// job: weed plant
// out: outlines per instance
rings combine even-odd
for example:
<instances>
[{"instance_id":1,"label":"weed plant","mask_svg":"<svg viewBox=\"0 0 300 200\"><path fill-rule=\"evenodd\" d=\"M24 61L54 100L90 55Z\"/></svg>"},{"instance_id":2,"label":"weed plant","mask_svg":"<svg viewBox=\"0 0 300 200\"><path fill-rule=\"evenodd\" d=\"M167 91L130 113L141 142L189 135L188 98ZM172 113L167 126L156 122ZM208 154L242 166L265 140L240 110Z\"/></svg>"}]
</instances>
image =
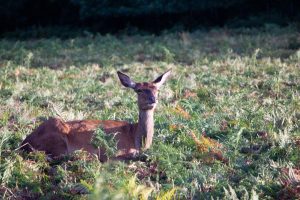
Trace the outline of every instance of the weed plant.
<instances>
[{"instance_id":1,"label":"weed plant","mask_svg":"<svg viewBox=\"0 0 300 200\"><path fill-rule=\"evenodd\" d=\"M270 26L258 29L215 29L207 31L172 33L167 32L159 36L149 35L89 35L62 40L55 38L18 40L0 39L0 196L4 199L295 199L299 198L300 140L300 39L298 30L292 26L284 28ZM40 152L26 154L18 150L21 141L37 127L43 120L53 116L68 120L78 119L125 120L136 123L138 112L135 93L121 86L116 75L118 69L130 75L137 81L149 80L172 67L172 77L161 90L159 103L155 113L155 134L152 147L144 153L146 161L115 162L101 163L96 158L80 151L52 160ZM104 138L99 135L100 143L105 144Z\"/></svg>"}]
</instances>

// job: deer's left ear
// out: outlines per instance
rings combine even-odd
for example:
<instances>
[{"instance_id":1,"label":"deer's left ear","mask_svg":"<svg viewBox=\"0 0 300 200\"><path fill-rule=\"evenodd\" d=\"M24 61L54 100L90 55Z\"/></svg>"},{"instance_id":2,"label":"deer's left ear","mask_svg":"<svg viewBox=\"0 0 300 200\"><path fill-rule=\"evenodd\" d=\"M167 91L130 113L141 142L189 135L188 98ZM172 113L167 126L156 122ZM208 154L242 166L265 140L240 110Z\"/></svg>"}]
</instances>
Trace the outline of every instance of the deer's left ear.
<instances>
[{"instance_id":1,"label":"deer's left ear","mask_svg":"<svg viewBox=\"0 0 300 200\"><path fill-rule=\"evenodd\" d=\"M170 75L171 71L171 69L169 70L154 80L153 83L157 88L160 88L162 84L166 81L168 76Z\"/></svg>"}]
</instances>

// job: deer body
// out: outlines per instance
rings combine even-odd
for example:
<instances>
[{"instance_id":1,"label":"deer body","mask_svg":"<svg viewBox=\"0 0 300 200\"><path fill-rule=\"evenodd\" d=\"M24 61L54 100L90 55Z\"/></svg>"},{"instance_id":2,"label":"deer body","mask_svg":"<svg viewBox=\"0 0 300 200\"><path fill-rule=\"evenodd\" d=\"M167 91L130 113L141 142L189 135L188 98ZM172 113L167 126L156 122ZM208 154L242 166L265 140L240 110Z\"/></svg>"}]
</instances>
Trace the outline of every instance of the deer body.
<instances>
[{"instance_id":1,"label":"deer body","mask_svg":"<svg viewBox=\"0 0 300 200\"><path fill-rule=\"evenodd\" d=\"M156 106L158 89L166 79L170 72L169 71L159 77L155 81L148 83L135 83L126 75L118 72L119 79L124 86L134 89L138 95L139 117L138 122L134 124L129 123L125 121L101 120L81 120L65 122L57 118L51 118L44 122L28 136L24 140L21 145L21 148L26 151L30 151L35 150L44 151L51 156L57 156L71 153L81 149L86 151L92 154L96 154L101 161L106 161L107 159L106 150L102 147L95 147L91 142L94 133L96 129L101 127L106 134L115 134L115 139L117 142L117 153L112 159L130 159L142 150L150 148L152 142L154 131L154 110Z\"/></svg>"}]
</instances>

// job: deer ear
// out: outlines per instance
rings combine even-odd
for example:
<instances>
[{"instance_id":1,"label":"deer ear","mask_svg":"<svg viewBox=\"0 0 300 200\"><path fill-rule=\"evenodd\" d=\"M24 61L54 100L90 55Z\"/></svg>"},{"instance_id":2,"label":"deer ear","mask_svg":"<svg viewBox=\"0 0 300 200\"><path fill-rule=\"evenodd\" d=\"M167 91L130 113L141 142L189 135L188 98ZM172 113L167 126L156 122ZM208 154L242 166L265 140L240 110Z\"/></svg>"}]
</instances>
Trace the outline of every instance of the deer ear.
<instances>
[{"instance_id":1,"label":"deer ear","mask_svg":"<svg viewBox=\"0 0 300 200\"><path fill-rule=\"evenodd\" d=\"M165 82L167 78L170 74L171 73L171 69L169 70L157 78L153 81L153 84L159 88L160 86L161 88L161 85Z\"/></svg>"},{"instance_id":2,"label":"deer ear","mask_svg":"<svg viewBox=\"0 0 300 200\"><path fill-rule=\"evenodd\" d=\"M118 71L117 73L120 80L123 86L128 87L134 89L136 85L136 83L130 79L130 77L125 74L121 73L123 72Z\"/></svg>"}]
</instances>

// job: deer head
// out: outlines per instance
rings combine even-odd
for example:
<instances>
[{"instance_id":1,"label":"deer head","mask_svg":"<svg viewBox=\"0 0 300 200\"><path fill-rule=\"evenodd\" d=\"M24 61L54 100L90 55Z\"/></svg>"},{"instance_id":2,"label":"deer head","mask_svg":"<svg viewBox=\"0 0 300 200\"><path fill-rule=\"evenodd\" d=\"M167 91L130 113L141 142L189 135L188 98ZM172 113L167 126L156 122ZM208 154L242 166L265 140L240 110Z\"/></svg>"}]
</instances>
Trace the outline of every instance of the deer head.
<instances>
[{"instance_id":1,"label":"deer head","mask_svg":"<svg viewBox=\"0 0 300 200\"><path fill-rule=\"evenodd\" d=\"M119 71L117 72L120 80L123 86L133 89L137 94L138 98L138 106L140 110L151 110L155 108L157 104L158 100L158 91L165 81L170 74L170 70L169 70L151 82L147 82L137 83L135 82L128 76Z\"/></svg>"},{"instance_id":2,"label":"deer head","mask_svg":"<svg viewBox=\"0 0 300 200\"><path fill-rule=\"evenodd\" d=\"M139 118L136 130L134 134L135 140L135 148L139 150L144 145L144 149L148 149L151 145L154 131L154 126L153 113L158 101L158 91L167 78L170 74L170 70L169 70L151 82L147 82L137 83L133 81L130 77L118 71L118 76L122 84L126 87L133 89L137 93L138 101L137 101L139 109Z\"/></svg>"}]
</instances>

